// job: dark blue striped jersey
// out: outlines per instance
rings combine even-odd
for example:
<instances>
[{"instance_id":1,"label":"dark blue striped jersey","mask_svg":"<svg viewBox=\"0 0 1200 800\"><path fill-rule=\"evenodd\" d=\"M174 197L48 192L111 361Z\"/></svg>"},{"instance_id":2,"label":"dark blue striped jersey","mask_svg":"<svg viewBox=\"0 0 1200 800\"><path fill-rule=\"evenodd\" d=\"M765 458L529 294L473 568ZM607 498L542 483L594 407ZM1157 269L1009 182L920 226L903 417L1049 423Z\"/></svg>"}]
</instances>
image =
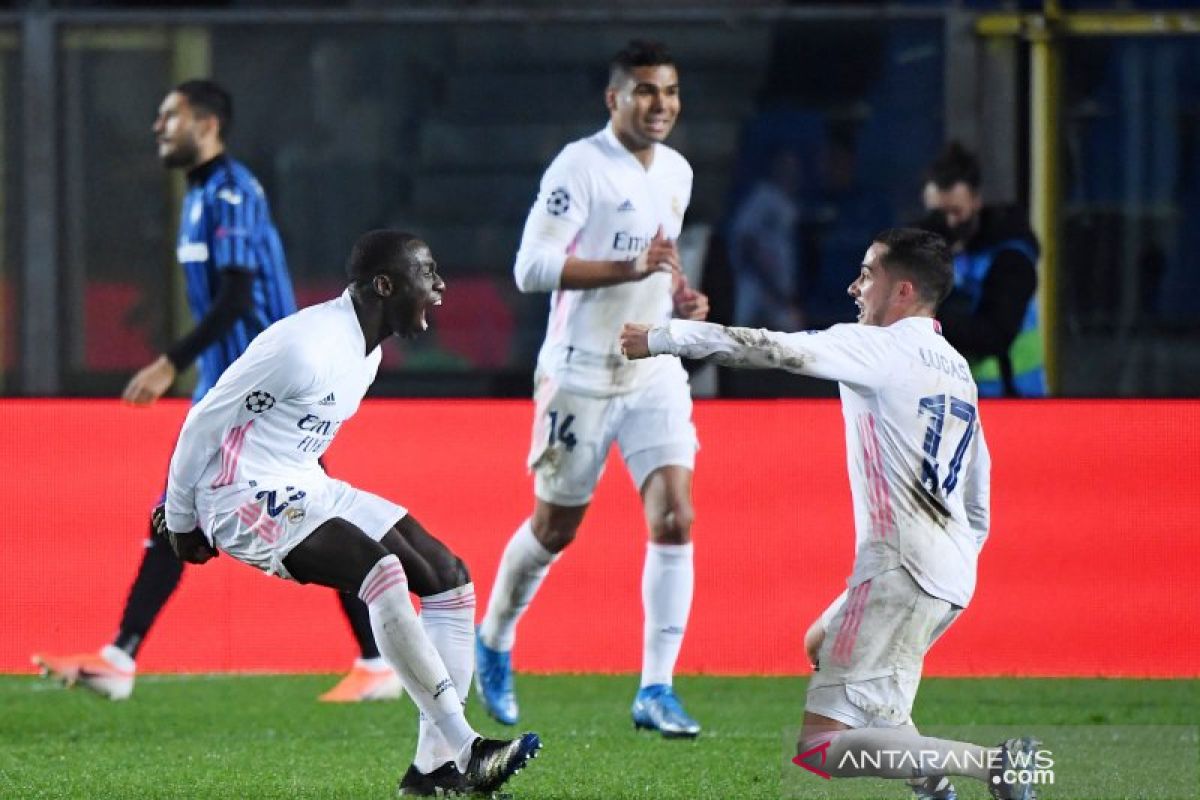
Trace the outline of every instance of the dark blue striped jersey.
<instances>
[{"instance_id":1,"label":"dark blue striped jersey","mask_svg":"<svg viewBox=\"0 0 1200 800\"><path fill-rule=\"evenodd\" d=\"M199 400L215 383L228 366L242 354L253 338L274 322L296 311L296 304L280 238L273 223L262 186L243 164L223 155L189 172L187 191L182 204L176 256L185 273L188 304L197 323L208 313L218 293L223 270L244 269L254 274L252 311L238 320L218 341L204 350L198 358L198 381L192 400Z\"/></svg>"}]
</instances>

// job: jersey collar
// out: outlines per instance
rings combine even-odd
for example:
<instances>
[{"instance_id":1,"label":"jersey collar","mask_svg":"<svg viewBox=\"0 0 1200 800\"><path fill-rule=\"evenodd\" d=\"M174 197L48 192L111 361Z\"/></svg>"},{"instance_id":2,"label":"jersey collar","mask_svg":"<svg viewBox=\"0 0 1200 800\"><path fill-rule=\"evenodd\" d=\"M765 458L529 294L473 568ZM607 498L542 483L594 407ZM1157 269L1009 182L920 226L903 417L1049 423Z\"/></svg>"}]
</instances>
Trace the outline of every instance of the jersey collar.
<instances>
[{"instance_id":1,"label":"jersey collar","mask_svg":"<svg viewBox=\"0 0 1200 800\"><path fill-rule=\"evenodd\" d=\"M188 171L186 176L188 184L193 185L200 185L207 181L214 171L228 162L228 157L225 153L221 153L208 161L201 164Z\"/></svg>"},{"instance_id":2,"label":"jersey collar","mask_svg":"<svg viewBox=\"0 0 1200 800\"><path fill-rule=\"evenodd\" d=\"M651 160L649 167L644 167L637 157L624 146L616 136L611 121L606 124L601 134L606 141L641 171L649 173L657 162L657 142L654 146L654 156Z\"/></svg>"},{"instance_id":3,"label":"jersey collar","mask_svg":"<svg viewBox=\"0 0 1200 800\"><path fill-rule=\"evenodd\" d=\"M894 327L902 325L927 329L940 336L943 335L941 323L936 319L932 317L920 316L908 316L894 322L890 327Z\"/></svg>"}]
</instances>

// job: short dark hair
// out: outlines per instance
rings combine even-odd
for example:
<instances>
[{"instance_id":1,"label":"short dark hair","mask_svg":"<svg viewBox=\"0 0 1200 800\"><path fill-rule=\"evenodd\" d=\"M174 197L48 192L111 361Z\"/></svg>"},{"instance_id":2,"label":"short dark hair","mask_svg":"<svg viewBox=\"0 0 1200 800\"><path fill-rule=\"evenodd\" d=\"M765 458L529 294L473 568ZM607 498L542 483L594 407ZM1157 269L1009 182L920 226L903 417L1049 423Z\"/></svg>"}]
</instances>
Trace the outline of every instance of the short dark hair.
<instances>
[{"instance_id":1,"label":"short dark hair","mask_svg":"<svg viewBox=\"0 0 1200 800\"><path fill-rule=\"evenodd\" d=\"M675 66L674 59L664 42L636 39L631 41L610 60L609 87L614 86L631 74L634 68L654 66Z\"/></svg>"},{"instance_id":2,"label":"short dark hair","mask_svg":"<svg viewBox=\"0 0 1200 800\"><path fill-rule=\"evenodd\" d=\"M174 87L173 91L183 95L198 116L210 115L216 117L219 125L219 136L222 141L226 140L231 129L233 118L233 106L231 94L213 80L203 79L192 79L183 82Z\"/></svg>"},{"instance_id":3,"label":"short dark hair","mask_svg":"<svg viewBox=\"0 0 1200 800\"><path fill-rule=\"evenodd\" d=\"M873 243L884 244L888 250L881 260L887 270L899 273L914 283L921 298L936 310L949 294L954 285L954 274L951 255L946 240L938 234L914 228L893 228L882 231L873 238Z\"/></svg>"},{"instance_id":4,"label":"short dark hair","mask_svg":"<svg viewBox=\"0 0 1200 800\"><path fill-rule=\"evenodd\" d=\"M368 232L359 237L353 246L345 267L346 273L349 280L356 283L365 283L371 281L378 274L398 274L410 259L408 249L413 243L422 242L416 235L392 229L376 229Z\"/></svg>"},{"instance_id":5,"label":"short dark hair","mask_svg":"<svg viewBox=\"0 0 1200 800\"><path fill-rule=\"evenodd\" d=\"M926 180L933 183L940 191L947 191L958 183L965 183L971 190L978 190L981 184L981 171L978 158L958 141L950 141L943 149L926 170Z\"/></svg>"}]
</instances>

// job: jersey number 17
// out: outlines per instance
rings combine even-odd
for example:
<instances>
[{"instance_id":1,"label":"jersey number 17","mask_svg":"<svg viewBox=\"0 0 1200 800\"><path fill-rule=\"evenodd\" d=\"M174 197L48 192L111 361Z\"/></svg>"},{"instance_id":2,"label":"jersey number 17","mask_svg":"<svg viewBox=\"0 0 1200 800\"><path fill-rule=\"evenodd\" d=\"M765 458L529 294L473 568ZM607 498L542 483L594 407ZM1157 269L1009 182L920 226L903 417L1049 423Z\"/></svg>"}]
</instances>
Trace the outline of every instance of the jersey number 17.
<instances>
[{"instance_id":1,"label":"jersey number 17","mask_svg":"<svg viewBox=\"0 0 1200 800\"><path fill-rule=\"evenodd\" d=\"M975 430L976 407L965 401L945 394L925 396L919 400L918 416L926 415L930 418L924 439L923 448L925 457L922 466L922 483L926 485L931 493L937 494L939 487L939 468L938 457L947 407L951 415L966 422L966 430L957 445L948 466L946 478L941 483L941 488L947 496L952 493L957 484L963 460Z\"/></svg>"}]
</instances>

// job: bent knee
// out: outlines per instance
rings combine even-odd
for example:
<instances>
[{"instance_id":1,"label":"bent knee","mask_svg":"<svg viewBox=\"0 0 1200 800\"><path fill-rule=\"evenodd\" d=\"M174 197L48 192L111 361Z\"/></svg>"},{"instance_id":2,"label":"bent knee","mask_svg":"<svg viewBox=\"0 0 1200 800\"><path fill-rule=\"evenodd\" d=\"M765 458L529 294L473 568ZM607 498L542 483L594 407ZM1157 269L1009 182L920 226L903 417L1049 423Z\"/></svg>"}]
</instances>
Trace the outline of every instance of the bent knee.
<instances>
[{"instance_id":1,"label":"bent knee","mask_svg":"<svg viewBox=\"0 0 1200 800\"><path fill-rule=\"evenodd\" d=\"M651 515L648 521L652 540L660 544L685 544L691 541L691 530L694 520L694 510L690 503L677 503Z\"/></svg>"},{"instance_id":2,"label":"bent knee","mask_svg":"<svg viewBox=\"0 0 1200 800\"><path fill-rule=\"evenodd\" d=\"M578 525L565 520L555 520L552 515L547 519L535 515L531 521L531 529L535 539L551 553L559 553L575 540L578 530Z\"/></svg>"}]
</instances>

